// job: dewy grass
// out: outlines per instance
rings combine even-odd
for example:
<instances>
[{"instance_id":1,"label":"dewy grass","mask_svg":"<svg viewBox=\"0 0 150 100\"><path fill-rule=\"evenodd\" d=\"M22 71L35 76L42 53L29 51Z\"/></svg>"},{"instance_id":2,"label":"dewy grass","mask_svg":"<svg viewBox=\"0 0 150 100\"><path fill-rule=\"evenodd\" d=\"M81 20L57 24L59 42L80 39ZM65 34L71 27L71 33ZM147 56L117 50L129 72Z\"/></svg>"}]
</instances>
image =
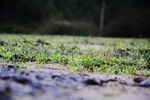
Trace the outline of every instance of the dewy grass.
<instances>
[{"instance_id":1,"label":"dewy grass","mask_svg":"<svg viewBox=\"0 0 150 100\"><path fill-rule=\"evenodd\" d=\"M49 36L27 35L10 35L6 34L4 35L0 35L0 62L14 62L24 63L28 62L45 63L55 63L62 64L67 67L71 70L77 71L88 72L104 73L113 74L121 74L142 75L150 75L150 45L149 40L143 39L134 39L104 38L85 37L53 36Z\"/></svg>"}]
</instances>

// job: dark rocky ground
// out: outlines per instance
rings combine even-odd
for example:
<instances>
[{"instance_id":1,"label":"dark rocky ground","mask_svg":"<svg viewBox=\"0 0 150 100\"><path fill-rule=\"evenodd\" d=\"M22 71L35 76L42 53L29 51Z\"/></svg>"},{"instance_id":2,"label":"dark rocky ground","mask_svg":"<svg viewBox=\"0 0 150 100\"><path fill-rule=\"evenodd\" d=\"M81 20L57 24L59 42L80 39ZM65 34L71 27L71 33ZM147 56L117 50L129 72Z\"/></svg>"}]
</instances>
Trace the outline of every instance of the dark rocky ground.
<instances>
[{"instance_id":1,"label":"dark rocky ground","mask_svg":"<svg viewBox=\"0 0 150 100\"><path fill-rule=\"evenodd\" d=\"M62 71L58 71L50 70L46 71L40 70L31 70L27 69L21 71L17 70L17 67L12 65L7 65L9 66L0 66L0 100L129 100L150 100L150 78L148 77L136 77L128 76L106 75L88 74L74 73Z\"/></svg>"}]
</instances>

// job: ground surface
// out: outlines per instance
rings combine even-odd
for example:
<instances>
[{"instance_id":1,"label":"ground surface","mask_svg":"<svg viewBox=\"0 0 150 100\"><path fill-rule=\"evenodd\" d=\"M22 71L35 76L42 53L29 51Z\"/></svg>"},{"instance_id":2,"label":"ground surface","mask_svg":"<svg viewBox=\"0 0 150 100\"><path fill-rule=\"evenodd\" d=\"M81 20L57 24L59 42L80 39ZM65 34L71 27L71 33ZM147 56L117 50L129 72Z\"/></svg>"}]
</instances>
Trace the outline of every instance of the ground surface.
<instances>
[{"instance_id":1,"label":"ground surface","mask_svg":"<svg viewBox=\"0 0 150 100\"><path fill-rule=\"evenodd\" d=\"M0 36L0 100L20 100L20 98L23 100L102 100L131 100L149 100L150 96L150 39L130 39L108 38L84 37L58 36L49 36L27 35L11 35L5 34Z\"/></svg>"},{"instance_id":2,"label":"ground surface","mask_svg":"<svg viewBox=\"0 0 150 100\"><path fill-rule=\"evenodd\" d=\"M61 71L57 69L53 70L50 69L53 67L59 66L50 64L48 65L43 65L43 68L34 69L36 68L34 67L30 67L30 70L28 69L20 71L16 71L17 67L11 65L7 66L1 66L0 68L1 72L0 77L0 100L20 100L20 98L23 100L149 100L150 97L150 81L146 81L149 82L148 84L143 84L141 83L149 79L146 79L149 77L143 77L143 78L138 84L134 77L130 76L109 75L103 74L104 75L92 74L86 74Z\"/></svg>"}]
</instances>

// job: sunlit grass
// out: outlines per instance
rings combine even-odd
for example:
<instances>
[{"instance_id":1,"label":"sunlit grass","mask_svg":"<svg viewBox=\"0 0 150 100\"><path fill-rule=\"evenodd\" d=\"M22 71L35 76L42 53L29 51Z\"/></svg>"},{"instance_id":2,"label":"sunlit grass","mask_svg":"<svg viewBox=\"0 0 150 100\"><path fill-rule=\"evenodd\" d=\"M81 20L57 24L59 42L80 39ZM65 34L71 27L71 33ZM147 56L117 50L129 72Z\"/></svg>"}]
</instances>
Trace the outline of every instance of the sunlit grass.
<instances>
[{"instance_id":1,"label":"sunlit grass","mask_svg":"<svg viewBox=\"0 0 150 100\"><path fill-rule=\"evenodd\" d=\"M0 35L0 62L5 62L10 63L8 62L21 63L31 62L42 63L56 63L61 64L65 66L69 69L74 71L91 72L99 73L118 74L144 75L150 75L150 40L148 39L140 39L110 38L92 37L58 36L52 36L46 35L42 36L38 35L18 35L2 34L4 35Z\"/></svg>"}]
</instances>

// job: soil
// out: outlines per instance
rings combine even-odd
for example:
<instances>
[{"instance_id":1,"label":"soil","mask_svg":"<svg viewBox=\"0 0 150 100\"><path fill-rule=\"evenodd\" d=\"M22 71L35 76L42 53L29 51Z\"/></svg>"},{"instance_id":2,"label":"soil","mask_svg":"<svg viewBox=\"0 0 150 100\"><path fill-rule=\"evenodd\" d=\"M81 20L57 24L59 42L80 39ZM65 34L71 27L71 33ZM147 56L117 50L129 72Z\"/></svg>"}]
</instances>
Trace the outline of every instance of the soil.
<instances>
[{"instance_id":1,"label":"soil","mask_svg":"<svg viewBox=\"0 0 150 100\"><path fill-rule=\"evenodd\" d=\"M0 66L0 100L150 100L150 78L148 77L140 76L142 77L126 76L115 75L97 74L86 73L73 72L69 72L65 71L65 68L59 65L47 64L40 67L36 67L40 65L34 64L29 67L28 67L24 70L19 71L17 66L11 65L6 65Z\"/></svg>"}]
</instances>

